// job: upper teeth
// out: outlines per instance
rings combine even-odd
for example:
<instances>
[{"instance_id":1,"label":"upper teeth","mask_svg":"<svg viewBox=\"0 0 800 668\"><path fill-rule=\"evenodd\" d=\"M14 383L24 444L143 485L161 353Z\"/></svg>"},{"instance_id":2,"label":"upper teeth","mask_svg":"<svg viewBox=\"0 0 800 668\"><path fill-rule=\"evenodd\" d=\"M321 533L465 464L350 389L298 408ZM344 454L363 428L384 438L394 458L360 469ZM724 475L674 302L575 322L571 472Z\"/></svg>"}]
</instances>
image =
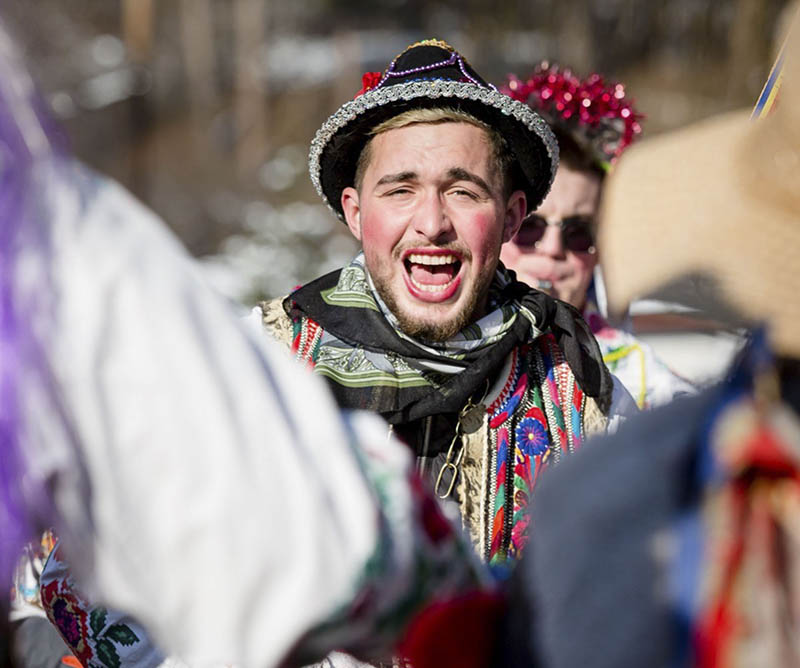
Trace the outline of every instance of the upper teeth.
<instances>
[{"instance_id":1,"label":"upper teeth","mask_svg":"<svg viewBox=\"0 0 800 668\"><path fill-rule=\"evenodd\" d=\"M433 265L440 265L451 264L457 262L457 258L453 255L438 255L416 254L410 254L407 259L412 263L416 264Z\"/></svg>"}]
</instances>

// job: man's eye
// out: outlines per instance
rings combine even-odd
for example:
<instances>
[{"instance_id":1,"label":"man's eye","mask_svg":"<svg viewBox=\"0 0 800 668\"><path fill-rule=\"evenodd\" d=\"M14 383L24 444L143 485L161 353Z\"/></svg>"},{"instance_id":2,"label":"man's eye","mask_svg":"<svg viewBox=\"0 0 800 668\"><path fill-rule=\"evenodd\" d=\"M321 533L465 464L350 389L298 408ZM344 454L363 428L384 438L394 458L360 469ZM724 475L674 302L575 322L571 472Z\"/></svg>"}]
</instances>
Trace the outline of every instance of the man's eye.
<instances>
[{"instance_id":1,"label":"man's eye","mask_svg":"<svg viewBox=\"0 0 800 668\"><path fill-rule=\"evenodd\" d=\"M461 188L456 188L451 192L455 195L459 197L466 197L473 200L479 197L473 192L469 190Z\"/></svg>"}]
</instances>

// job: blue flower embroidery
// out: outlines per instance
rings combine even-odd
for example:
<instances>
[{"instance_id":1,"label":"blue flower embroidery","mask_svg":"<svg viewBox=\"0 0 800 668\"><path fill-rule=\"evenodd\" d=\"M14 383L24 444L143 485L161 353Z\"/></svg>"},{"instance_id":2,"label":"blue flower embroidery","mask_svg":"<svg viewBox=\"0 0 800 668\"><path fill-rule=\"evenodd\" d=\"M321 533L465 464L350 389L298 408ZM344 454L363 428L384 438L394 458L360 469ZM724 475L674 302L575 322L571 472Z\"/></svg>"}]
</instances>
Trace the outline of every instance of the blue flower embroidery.
<instances>
[{"instance_id":1,"label":"blue flower embroidery","mask_svg":"<svg viewBox=\"0 0 800 668\"><path fill-rule=\"evenodd\" d=\"M521 420L517 426L515 433L518 446L525 455L534 456L542 454L547 450L549 443L547 432L544 426L537 419L528 417Z\"/></svg>"}]
</instances>

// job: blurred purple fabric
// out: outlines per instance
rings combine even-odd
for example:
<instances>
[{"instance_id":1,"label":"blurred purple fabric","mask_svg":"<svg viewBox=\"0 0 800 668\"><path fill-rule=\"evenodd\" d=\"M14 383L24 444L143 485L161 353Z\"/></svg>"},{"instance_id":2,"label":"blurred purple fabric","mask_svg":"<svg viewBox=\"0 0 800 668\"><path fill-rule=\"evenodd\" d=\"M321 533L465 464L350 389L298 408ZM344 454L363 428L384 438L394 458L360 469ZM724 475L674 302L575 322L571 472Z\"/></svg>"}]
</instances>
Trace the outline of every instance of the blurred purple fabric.
<instances>
[{"instance_id":1,"label":"blurred purple fabric","mask_svg":"<svg viewBox=\"0 0 800 668\"><path fill-rule=\"evenodd\" d=\"M22 485L32 483L25 474L22 454L19 448L19 408L17 392L22 365L35 364L35 354L31 356L24 329L26 305L14 302L15 256L19 232L33 214L29 205L37 196L30 188L31 176L37 164L65 153L64 137L50 118L26 67L5 26L0 19L0 578L8 578L18 557L22 543L29 536L31 516L29 502L23 502ZM42 277L42 289L46 289L46 277ZM34 498L45 498L35 493Z\"/></svg>"}]
</instances>

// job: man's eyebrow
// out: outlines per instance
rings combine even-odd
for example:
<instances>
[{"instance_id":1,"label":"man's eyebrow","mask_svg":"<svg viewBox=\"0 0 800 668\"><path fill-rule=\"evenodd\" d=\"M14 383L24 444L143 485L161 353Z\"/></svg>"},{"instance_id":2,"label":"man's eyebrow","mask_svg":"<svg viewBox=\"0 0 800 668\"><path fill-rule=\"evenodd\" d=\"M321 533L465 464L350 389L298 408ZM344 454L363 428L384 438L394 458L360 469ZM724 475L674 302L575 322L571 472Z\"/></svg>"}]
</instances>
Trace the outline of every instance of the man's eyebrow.
<instances>
[{"instance_id":1,"label":"man's eyebrow","mask_svg":"<svg viewBox=\"0 0 800 668\"><path fill-rule=\"evenodd\" d=\"M376 186L380 186L385 185L418 180L418 176L415 172L409 171L385 175L377 181Z\"/></svg>"},{"instance_id":2,"label":"man's eyebrow","mask_svg":"<svg viewBox=\"0 0 800 668\"><path fill-rule=\"evenodd\" d=\"M492 190L485 180L479 176L459 167L449 168L447 174L448 178L455 180L472 182L482 188L486 193L491 194Z\"/></svg>"}]
</instances>

